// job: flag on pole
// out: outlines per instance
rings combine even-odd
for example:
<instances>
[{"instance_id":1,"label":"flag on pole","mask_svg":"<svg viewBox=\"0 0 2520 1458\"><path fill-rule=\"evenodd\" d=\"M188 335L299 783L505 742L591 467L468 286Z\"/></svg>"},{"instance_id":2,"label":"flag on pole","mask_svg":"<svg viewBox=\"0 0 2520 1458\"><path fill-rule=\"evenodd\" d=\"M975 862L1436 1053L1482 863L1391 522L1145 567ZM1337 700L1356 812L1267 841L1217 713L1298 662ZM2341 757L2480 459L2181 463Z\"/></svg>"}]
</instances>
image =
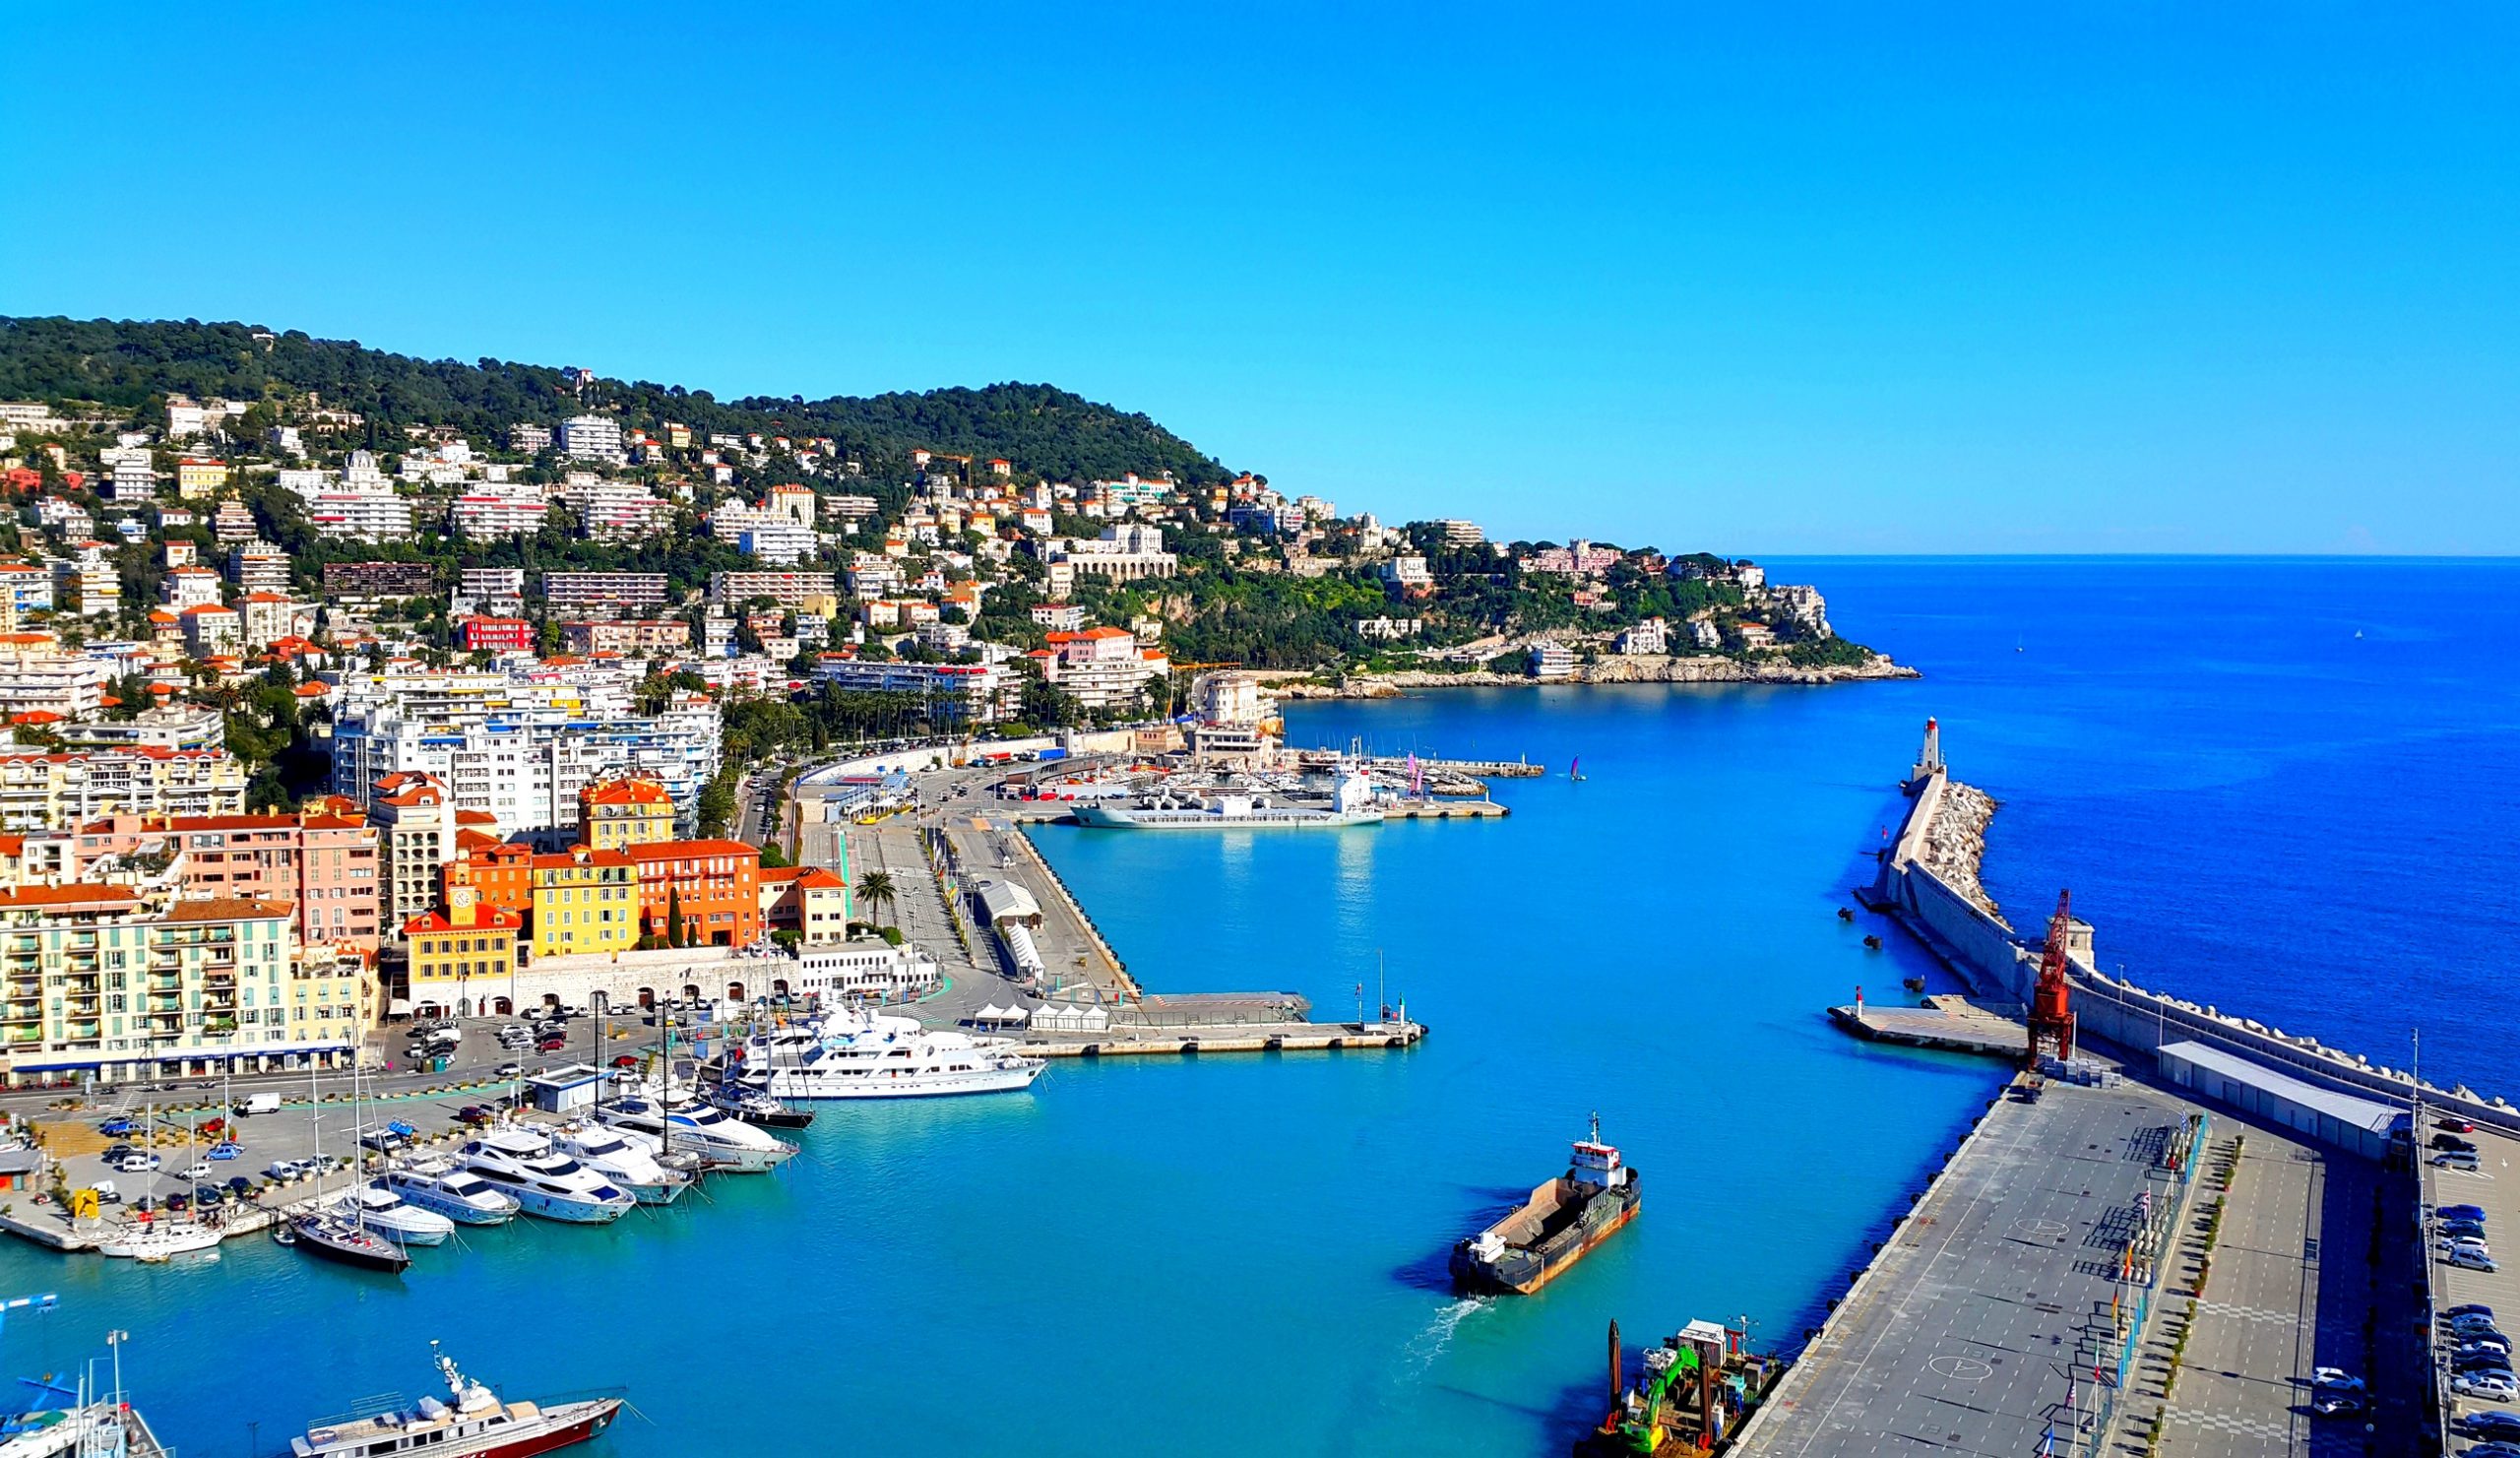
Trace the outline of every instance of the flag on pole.
<instances>
[{"instance_id":1,"label":"flag on pole","mask_svg":"<svg viewBox=\"0 0 2520 1458\"><path fill-rule=\"evenodd\" d=\"M2043 1458L2047 1458L2053 1453L2055 1436L2051 1422L2044 1431L2040 1453Z\"/></svg>"}]
</instances>

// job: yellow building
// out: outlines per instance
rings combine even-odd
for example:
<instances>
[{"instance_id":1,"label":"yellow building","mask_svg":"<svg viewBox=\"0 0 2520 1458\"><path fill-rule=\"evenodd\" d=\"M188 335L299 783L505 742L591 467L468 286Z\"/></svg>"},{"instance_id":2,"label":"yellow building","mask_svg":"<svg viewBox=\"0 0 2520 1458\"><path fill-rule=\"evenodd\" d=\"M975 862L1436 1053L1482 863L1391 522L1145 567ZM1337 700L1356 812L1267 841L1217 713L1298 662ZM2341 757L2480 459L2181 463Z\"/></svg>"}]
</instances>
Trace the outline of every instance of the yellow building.
<instances>
[{"instance_id":1,"label":"yellow building","mask_svg":"<svg viewBox=\"0 0 2520 1458\"><path fill-rule=\"evenodd\" d=\"M224 462L184 457L179 461L177 476L179 497L190 499L213 495L227 482L229 472Z\"/></svg>"},{"instance_id":2,"label":"yellow building","mask_svg":"<svg viewBox=\"0 0 2520 1458\"><path fill-rule=\"evenodd\" d=\"M325 1066L348 1060L374 1015L364 957L302 959L297 952L291 904L232 898L200 898L161 903L122 886L23 887L0 896L0 1076L12 1087L92 1072L103 1082Z\"/></svg>"},{"instance_id":3,"label":"yellow building","mask_svg":"<svg viewBox=\"0 0 2520 1458\"><path fill-rule=\"evenodd\" d=\"M476 889L467 884L450 888L446 910L425 913L404 923L409 946L409 1010L418 1016L453 1014L459 1016L511 1013L518 941L524 919L517 913L481 903Z\"/></svg>"},{"instance_id":4,"label":"yellow building","mask_svg":"<svg viewBox=\"0 0 2520 1458\"><path fill-rule=\"evenodd\" d=\"M623 852L579 847L566 854L535 856L531 868L533 954L536 957L635 950L639 935L639 894L636 867Z\"/></svg>"},{"instance_id":5,"label":"yellow building","mask_svg":"<svg viewBox=\"0 0 2520 1458\"><path fill-rule=\"evenodd\" d=\"M676 839L676 809L670 795L659 782L635 777L590 783L579 792L579 839L596 851L616 851L634 845L666 843Z\"/></svg>"}]
</instances>

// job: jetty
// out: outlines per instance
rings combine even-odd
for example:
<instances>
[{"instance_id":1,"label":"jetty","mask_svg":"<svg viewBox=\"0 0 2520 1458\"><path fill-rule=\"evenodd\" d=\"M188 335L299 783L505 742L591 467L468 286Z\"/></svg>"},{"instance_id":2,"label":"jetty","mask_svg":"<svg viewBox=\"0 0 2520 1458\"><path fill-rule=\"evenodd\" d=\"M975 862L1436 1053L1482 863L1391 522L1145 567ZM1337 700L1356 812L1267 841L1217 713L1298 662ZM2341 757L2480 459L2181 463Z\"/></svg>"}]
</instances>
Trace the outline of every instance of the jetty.
<instances>
[{"instance_id":1,"label":"jetty","mask_svg":"<svg viewBox=\"0 0 2520 1458\"><path fill-rule=\"evenodd\" d=\"M2495 1184L2428 1160L2433 1129L2460 1131L2499 1168L2520 1151L2520 1109L2463 1088L2445 1091L2309 1040L2099 974L2090 927L2063 897L2040 939L2016 935L1978 878L1993 799L1951 779L1932 721L1903 790L1906 814L1859 900L1903 928L1974 989L1910 1008L1854 1004L1827 1009L1832 1024L1866 1042L2006 1058L2020 1069L1854 1272L1772 1400L1743 1430L1738 1452L1811 1458L1903 1446L2081 1455L2137 1450L2312 1454L2314 1433L2340 1430L2311 1408L2317 1368L2343 1368L2367 1382L2355 1425L2398 1437L2373 1451L2415 1453L2427 1433L2434 1446L2463 1399L2436 1405L2441 1358L2431 1309L2496 1295L2495 1279L2430 1259L2424 1211L2462 1200L2520 1215Z\"/></svg>"}]
</instances>

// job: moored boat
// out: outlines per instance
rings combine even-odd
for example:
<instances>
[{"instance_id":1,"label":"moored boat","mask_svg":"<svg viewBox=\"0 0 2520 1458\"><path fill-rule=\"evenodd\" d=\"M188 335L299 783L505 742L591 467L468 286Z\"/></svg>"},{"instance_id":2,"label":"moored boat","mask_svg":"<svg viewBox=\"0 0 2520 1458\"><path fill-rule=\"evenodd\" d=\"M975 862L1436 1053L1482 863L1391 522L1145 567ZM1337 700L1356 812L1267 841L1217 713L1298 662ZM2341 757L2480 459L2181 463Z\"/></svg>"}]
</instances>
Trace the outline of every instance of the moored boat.
<instances>
[{"instance_id":1,"label":"moored boat","mask_svg":"<svg viewBox=\"0 0 2520 1458\"><path fill-rule=\"evenodd\" d=\"M799 1148L699 1102L685 1099L668 1105L659 1098L642 1096L598 1104L595 1114L602 1124L658 1138L669 1153L697 1153L710 1169L740 1173L764 1173L794 1157Z\"/></svg>"},{"instance_id":2,"label":"moored boat","mask_svg":"<svg viewBox=\"0 0 2520 1458\"><path fill-rule=\"evenodd\" d=\"M318 1211L296 1217L284 1227L296 1249L313 1256L357 1268L399 1274L409 1266L411 1258L401 1246L361 1225L357 1218L329 1211Z\"/></svg>"},{"instance_id":3,"label":"moored boat","mask_svg":"<svg viewBox=\"0 0 2520 1458\"><path fill-rule=\"evenodd\" d=\"M487 1131L462 1146L466 1169L493 1187L515 1198L525 1214L569 1223L608 1223L636 1207L636 1198L612 1185L602 1174L552 1149L544 1135L514 1127Z\"/></svg>"},{"instance_id":4,"label":"moored boat","mask_svg":"<svg viewBox=\"0 0 2520 1458\"><path fill-rule=\"evenodd\" d=\"M1011 1040L974 1036L950 1029L929 1029L911 1017L841 1010L827 1015L809 1028L755 1039L736 1051L738 1086L774 1100L803 1102L851 1099L935 1097L1022 1091L1030 1086L1045 1068L1045 1060L1019 1052Z\"/></svg>"},{"instance_id":5,"label":"moored boat","mask_svg":"<svg viewBox=\"0 0 2520 1458\"><path fill-rule=\"evenodd\" d=\"M1080 827L1127 830L1272 829L1332 829L1381 824L1387 815L1366 773L1356 768L1341 778L1328 804L1285 802L1261 793L1234 791L1188 799L1163 794L1125 804L1078 802L1071 812Z\"/></svg>"},{"instance_id":6,"label":"moored boat","mask_svg":"<svg viewBox=\"0 0 2520 1458\"><path fill-rule=\"evenodd\" d=\"M615 1419L622 1405L621 1395L608 1394L544 1403L501 1400L484 1385L466 1376L432 1342L434 1359L450 1395L446 1398L424 1397L410 1407L318 1424L290 1443L291 1458L370 1458L406 1452L424 1453L431 1458L522 1458L574 1445L597 1436Z\"/></svg>"},{"instance_id":7,"label":"moored boat","mask_svg":"<svg viewBox=\"0 0 2520 1458\"><path fill-rule=\"evenodd\" d=\"M377 1181L412 1206L439 1214L460 1225L487 1226L507 1223L519 1213L520 1202L513 1196L495 1188L449 1158L434 1157L390 1168Z\"/></svg>"},{"instance_id":8,"label":"moored boat","mask_svg":"<svg viewBox=\"0 0 2520 1458\"><path fill-rule=\"evenodd\" d=\"M98 1252L106 1257L129 1258L145 1262L162 1261L178 1255L217 1247L223 1236L220 1230L188 1221L130 1222L121 1234L106 1238L97 1245Z\"/></svg>"},{"instance_id":9,"label":"moored boat","mask_svg":"<svg viewBox=\"0 0 2520 1458\"><path fill-rule=\"evenodd\" d=\"M1458 1241L1449 1264L1455 1282L1466 1289L1531 1295L1634 1218L1642 1204L1637 1172L1624 1166L1618 1149L1600 1141L1598 1114L1587 1139L1574 1142L1570 1166L1564 1173L1535 1188L1527 1201L1475 1236Z\"/></svg>"},{"instance_id":10,"label":"moored boat","mask_svg":"<svg viewBox=\"0 0 2520 1458\"><path fill-rule=\"evenodd\" d=\"M455 1223L450 1217L410 1204L379 1181L373 1180L347 1193L335 1207L336 1212L374 1233L403 1245L434 1245L443 1243L454 1231Z\"/></svg>"}]
</instances>

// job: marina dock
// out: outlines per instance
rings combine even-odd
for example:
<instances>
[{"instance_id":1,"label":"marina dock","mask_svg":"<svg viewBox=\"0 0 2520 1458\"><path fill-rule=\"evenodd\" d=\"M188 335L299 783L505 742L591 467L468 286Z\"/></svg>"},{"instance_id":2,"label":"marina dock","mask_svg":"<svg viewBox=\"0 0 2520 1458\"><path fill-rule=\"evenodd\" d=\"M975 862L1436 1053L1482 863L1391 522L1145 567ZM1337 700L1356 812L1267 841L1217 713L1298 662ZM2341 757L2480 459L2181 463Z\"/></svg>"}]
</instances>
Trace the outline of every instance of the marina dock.
<instances>
[{"instance_id":1,"label":"marina dock","mask_svg":"<svg viewBox=\"0 0 2520 1458\"><path fill-rule=\"evenodd\" d=\"M1158 1055L1199 1055L1229 1052L1323 1051L1409 1048L1424 1039L1427 1029L1416 1021L1325 1023L1309 1022L1196 1025L1169 1028L1115 1026L1102 1033L1036 1034L1023 1039L1021 1050L1041 1057L1104 1057Z\"/></svg>"}]
</instances>

